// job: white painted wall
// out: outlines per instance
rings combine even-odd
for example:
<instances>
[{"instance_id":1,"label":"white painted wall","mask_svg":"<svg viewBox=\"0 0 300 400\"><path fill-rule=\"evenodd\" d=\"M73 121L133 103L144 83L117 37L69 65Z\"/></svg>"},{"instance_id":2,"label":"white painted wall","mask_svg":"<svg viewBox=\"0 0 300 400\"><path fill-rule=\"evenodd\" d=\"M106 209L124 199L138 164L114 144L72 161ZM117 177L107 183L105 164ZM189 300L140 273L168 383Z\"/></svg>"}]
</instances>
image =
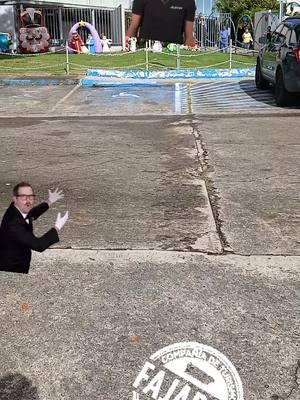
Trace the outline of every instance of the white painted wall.
<instances>
[{"instance_id":1,"label":"white painted wall","mask_svg":"<svg viewBox=\"0 0 300 400\"><path fill-rule=\"evenodd\" d=\"M6 33L10 33L14 36L15 28L15 18L14 7L12 6L0 6L0 32Z\"/></svg>"},{"instance_id":2,"label":"white painted wall","mask_svg":"<svg viewBox=\"0 0 300 400\"><path fill-rule=\"evenodd\" d=\"M127 9L131 9L132 4L133 0L67 0L63 1L59 0L36 0L36 3L40 3L40 4L44 3L49 4L60 4L70 6L79 6L86 7L84 6L99 7L106 7L115 8L119 6L121 4L123 4L124 8ZM23 1L26 2L26 0Z\"/></svg>"}]
</instances>

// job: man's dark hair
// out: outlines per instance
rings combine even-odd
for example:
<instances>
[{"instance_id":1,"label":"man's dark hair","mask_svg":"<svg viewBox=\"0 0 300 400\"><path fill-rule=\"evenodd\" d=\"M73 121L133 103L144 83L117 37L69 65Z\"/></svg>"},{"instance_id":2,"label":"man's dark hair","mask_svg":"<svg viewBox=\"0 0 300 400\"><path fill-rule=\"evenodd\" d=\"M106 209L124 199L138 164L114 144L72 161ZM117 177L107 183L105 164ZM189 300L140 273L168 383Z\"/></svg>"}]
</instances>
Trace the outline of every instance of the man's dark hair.
<instances>
[{"instance_id":1,"label":"man's dark hair","mask_svg":"<svg viewBox=\"0 0 300 400\"><path fill-rule=\"evenodd\" d=\"M24 187L28 187L32 188L32 186L28 183L23 181L23 182L18 183L13 189L13 195L16 196L19 194L19 188Z\"/></svg>"}]
</instances>

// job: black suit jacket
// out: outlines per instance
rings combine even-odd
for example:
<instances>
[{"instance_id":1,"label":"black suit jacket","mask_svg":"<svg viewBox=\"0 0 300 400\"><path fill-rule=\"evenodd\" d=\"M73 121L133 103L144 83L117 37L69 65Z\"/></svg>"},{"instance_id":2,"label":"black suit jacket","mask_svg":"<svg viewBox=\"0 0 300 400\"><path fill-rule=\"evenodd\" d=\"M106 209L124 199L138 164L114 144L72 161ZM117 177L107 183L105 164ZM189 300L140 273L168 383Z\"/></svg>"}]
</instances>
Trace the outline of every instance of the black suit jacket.
<instances>
[{"instance_id":1,"label":"black suit jacket","mask_svg":"<svg viewBox=\"0 0 300 400\"><path fill-rule=\"evenodd\" d=\"M2 220L0 231L0 270L21 273L28 273L31 259L31 250L42 252L55 243L59 241L59 237L55 228L50 229L46 234L39 238L34 235L32 221L37 219L41 215L50 208L45 202L38 205L31 210L27 216L29 223L27 223L18 209L17 209L12 202L6 211Z\"/></svg>"}]
</instances>

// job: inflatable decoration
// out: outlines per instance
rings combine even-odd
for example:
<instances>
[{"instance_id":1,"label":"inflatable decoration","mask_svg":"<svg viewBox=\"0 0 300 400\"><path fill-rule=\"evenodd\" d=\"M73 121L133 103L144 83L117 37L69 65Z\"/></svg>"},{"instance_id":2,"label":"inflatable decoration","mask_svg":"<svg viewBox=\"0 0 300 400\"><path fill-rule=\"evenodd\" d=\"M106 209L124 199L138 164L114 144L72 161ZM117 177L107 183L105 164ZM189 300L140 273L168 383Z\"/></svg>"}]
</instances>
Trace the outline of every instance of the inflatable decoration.
<instances>
[{"instance_id":1,"label":"inflatable decoration","mask_svg":"<svg viewBox=\"0 0 300 400\"><path fill-rule=\"evenodd\" d=\"M82 43L80 46L80 41L76 44L77 48L79 45L81 51L78 51L79 53L83 53L87 52L87 48L84 45L80 37L77 32L77 28L84 27L88 29L93 39L94 43L93 42L94 49L93 49L95 53L101 53L102 51L102 45L101 40L98 33L94 27L89 23L88 22L80 21L80 22L75 24L71 29L68 36L68 42L71 48L77 52L77 50L78 49L73 47L75 44L72 44L73 36L77 33Z\"/></svg>"},{"instance_id":2,"label":"inflatable decoration","mask_svg":"<svg viewBox=\"0 0 300 400\"><path fill-rule=\"evenodd\" d=\"M173 43L169 43L167 46L167 49L172 52L175 52L177 49L177 45Z\"/></svg>"},{"instance_id":3,"label":"inflatable decoration","mask_svg":"<svg viewBox=\"0 0 300 400\"><path fill-rule=\"evenodd\" d=\"M249 21L249 17L246 15L245 14L242 18L242 21L245 26L248 25Z\"/></svg>"},{"instance_id":4,"label":"inflatable decoration","mask_svg":"<svg viewBox=\"0 0 300 400\"><path fill-rule=\"evenodd\" d=\"M102 46L102 51L105 53L110 52L110 47L112 43L112 40L111 39L107 39L105 35L103 35L101 41L103 48Z\"/></svg>"},{"instance_id":5,"label":"inflatable decoration","mask_svg":"<svg viewBox=\"0 0 300 400\"><path fill-rule=\"evenodd\" d=\"M128 41L129 43L129 51L132 52L136 52L136 50L137 38L135 37L130 37Z\"/></svg>"},{"instance_id":6,"label":"inflatable decoration","mask_svg":"<svg viewBox=\"0 0 300 400\"><path fill-rule=\"evenodd\" d=\"M152 51L155 52L160 53L158 52L162 52L162 45L160 41L154 41L154 43L152 47Z\"/></svg>"},{"instance_id":7,"label":"inflatable decoration","mask_svg":"<svg viewBox=\"0 0 300 400\"><path fill-rule=\"evenodd\" d=\"M11 40L11 35L8 33L0 33L0 52L8 52L10 50L10 46L12 41Z\"/></svg>"},{"instance_id":8,"label":"inflatable decoration","mask_svg":"<svg viewBox=\"0 0 300 400\"><path fill-rule=\"evenodd\" d=\"M74 52L79 54L86 53L84 54L88 53L88 50L78 33L77 31L73 31L72 34L71 38L69 41L69 45Z\"/></svg>"},{"instance_id":9,"label":"inflatable decoration","mask_svg":"<svg viewBox=\"0 0 300 400\"><path fill-rule=\"evenodd\" d=\"M42 22L42 15L41 11L32 8L28 8L20 13L20 27L18 36L19 42L19 48L22 53L43 53L48 51L50 44L50 36L46 27L41 26Z\"/></svg>"},{"instance_id":10,"label":"inflatable decoration","mask_svg":"<svg viewBox=\"0 0 300 400\"><path fill-rule=\"evenodd\" d=\"M95 54L95 45L94 40L91 34L89 34L87 39L86 44L90 55L91 54Z\"/></svg>"}]
</instances>

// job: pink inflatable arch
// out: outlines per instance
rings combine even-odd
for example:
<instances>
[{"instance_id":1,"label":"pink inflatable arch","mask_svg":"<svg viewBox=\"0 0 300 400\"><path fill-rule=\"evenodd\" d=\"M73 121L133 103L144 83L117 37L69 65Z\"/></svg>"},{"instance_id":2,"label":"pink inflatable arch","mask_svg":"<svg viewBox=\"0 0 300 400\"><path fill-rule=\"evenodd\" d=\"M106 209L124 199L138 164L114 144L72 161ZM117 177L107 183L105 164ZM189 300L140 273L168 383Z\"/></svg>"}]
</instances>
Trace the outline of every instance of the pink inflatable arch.
<instances>
[{"instance_id":1,"label":"pink inflatable arch","mask_svg":"<svg viewBox=\"0 0 300 400\"><path fill-rule=\"evenodd\" d=\"M72 37L72 33L78 29L80 27L86 27L90 32L94 40L95 50L96 53L101 53L102 51L102 44L98 33L94 27L94 26L87 22L82 21L80 22L75 24L71 29L68 36L68 42Z\"/></svg>"}]
</instances>

